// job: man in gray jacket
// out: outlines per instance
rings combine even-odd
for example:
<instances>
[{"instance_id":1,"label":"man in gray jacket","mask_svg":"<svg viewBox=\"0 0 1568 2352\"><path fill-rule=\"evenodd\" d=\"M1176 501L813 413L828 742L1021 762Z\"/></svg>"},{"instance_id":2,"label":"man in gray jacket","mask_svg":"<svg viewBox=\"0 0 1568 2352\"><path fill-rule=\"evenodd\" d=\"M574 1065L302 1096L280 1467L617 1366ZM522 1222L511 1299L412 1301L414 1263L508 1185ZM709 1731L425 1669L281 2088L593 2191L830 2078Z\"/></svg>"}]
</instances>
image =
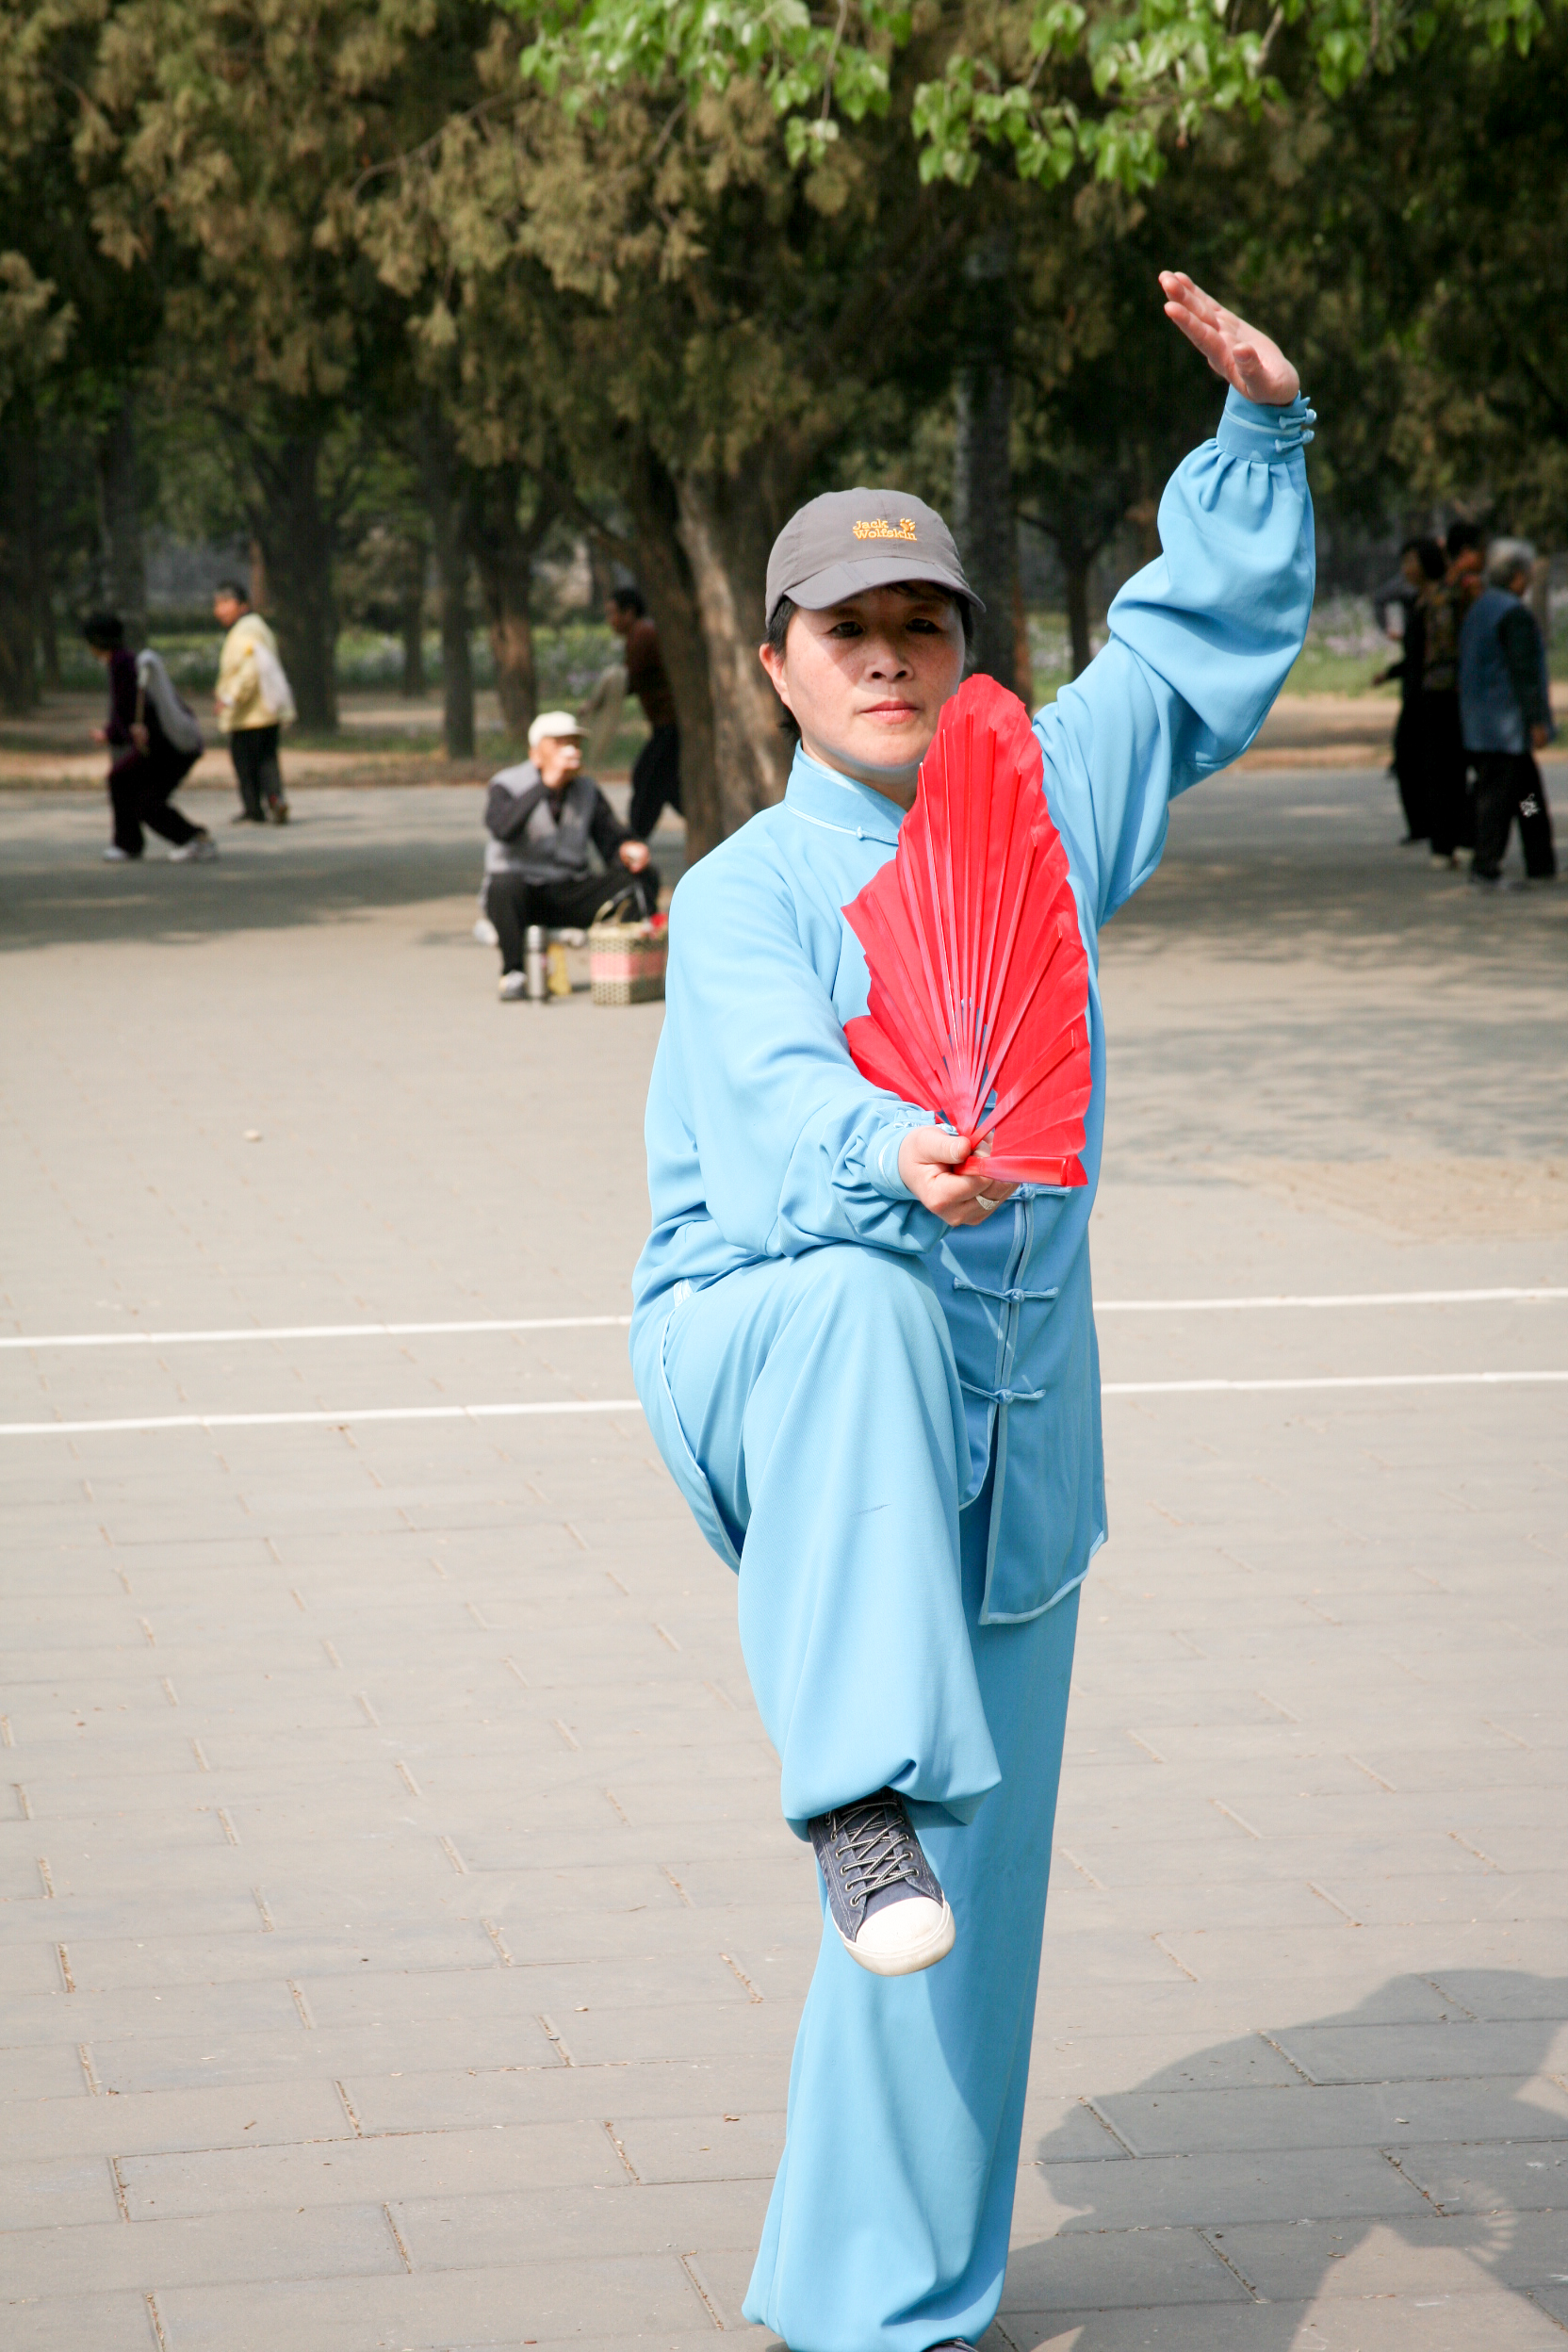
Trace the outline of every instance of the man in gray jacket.
<instances>
[{"instance_id":1,"label":"man in gray jacket","mask_svg":"<svg viewBox=\"0 0 1568 2352\"><path fill-rule=\"evenodd\" d=\"M493 776L486 799L485 910L497 932L503 965L498 994L507 1001L525 993L524 943L528 927L582 928L603 905L635 888L645 915L658 906L659 876L646 846L619 823L595 780L581 772L581 730L569 712L543 712L529 728L530 760ZM607 872L592 870L589 847L596 849Z\"/></svg>"},{"instance_id":2,"label":"man in gray jacket","mask_svg":"<svg viewBox=\"0 0 1568 2352\"><path fill-rule=\"evenodd\" d=\"M1513 819L1518 816L1527 876L1532 879L1552 879L1557 870L1550 814L1535 754L1553 735L1544 648L1535 618L1522 598L1535 563L1533 547L1519 538L1501 538L1491 544L1486 564L1487 585L1464 618L1459 643L1459 686L1465 752L1476 772L1476 844L1471 879L1482 887L1498 888Z\"/></svg>"}]
</instances>

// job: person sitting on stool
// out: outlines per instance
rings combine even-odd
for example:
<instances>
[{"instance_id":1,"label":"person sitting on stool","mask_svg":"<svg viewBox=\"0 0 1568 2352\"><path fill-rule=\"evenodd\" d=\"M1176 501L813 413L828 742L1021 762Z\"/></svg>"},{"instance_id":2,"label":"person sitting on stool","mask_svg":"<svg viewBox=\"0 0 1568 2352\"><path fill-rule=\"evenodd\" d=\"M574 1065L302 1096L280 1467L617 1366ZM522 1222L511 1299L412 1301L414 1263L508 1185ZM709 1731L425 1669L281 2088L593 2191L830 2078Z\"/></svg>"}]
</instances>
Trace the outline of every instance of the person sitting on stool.
<instances>
[{"instance_id":1,"label":"person sitting on stool","mask_svg":"<svg viewBox=\"0 0 1568 2352\"><path fill-rule=\"evenodd\" d=\"M537 716L529 731L530 759L493 776L486 799L485 911L497 930L502 963L499 995L505 1001L525 995L524 943L528 927L585 928L607 900L626 896L629 885L611 877L617 865L634 878L645 915L658 906L659 877L645 844L620 824L595 780L581 772L581 729L569 712L555 710ZM596 873L590 868L590 843L612 872Z\"/></svg>"}]
</instances>

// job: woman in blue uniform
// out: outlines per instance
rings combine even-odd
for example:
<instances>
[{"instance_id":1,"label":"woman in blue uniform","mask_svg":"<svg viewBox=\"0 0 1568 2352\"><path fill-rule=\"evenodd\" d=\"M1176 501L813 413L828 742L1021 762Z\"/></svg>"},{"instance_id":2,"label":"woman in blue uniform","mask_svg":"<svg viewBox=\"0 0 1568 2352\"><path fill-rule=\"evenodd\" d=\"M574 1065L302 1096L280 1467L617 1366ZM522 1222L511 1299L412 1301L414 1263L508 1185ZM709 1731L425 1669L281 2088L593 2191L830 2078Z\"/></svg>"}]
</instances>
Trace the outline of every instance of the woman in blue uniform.
<instances>
[{"instance_id":1,"label":"woman in blue uniform","mask_svg":"<svg viewBox=\"0 0 1568 2352\"><path fill-rule=\"evenodd\" d=\"M1098 930L1157 865L1170 796L1235 759L1252 740L1301 645L1314 590L1313 526L1302 449L1313 416L1277 347L1174 272L1161 278L1168 314L1232 386L1217 433L1177 469L1159 510L1162 553L1113 602L1106 649L1036 721L1048 808L1065 846L1088 963L1092 1082L1081 1189L1013 1186L953 1173L971 1147L858 1073L842 1028L867 1008L867 965L841 911L893 852L941 706L961 679L972 596L940 517L901 493L853 491L813 500L780 534L768 567L766 667L802 736L785 795L686 876L672 905L668 1006L646 1112L653 1230L636 1271L632 1353L639 1391L662 1453L711 1545L738 1574L740 1634L759 1709L780 1756L782 1811L822 1864L825 1931L792 2066L787 2140L744 2311L800 2352L924 2352L973 2343L999 2307L1012 2207L1079 1585L1106 1528L1087 1238L1103 1133L1104 1040L1096 976Z\"/></svg>"}]
</instances>

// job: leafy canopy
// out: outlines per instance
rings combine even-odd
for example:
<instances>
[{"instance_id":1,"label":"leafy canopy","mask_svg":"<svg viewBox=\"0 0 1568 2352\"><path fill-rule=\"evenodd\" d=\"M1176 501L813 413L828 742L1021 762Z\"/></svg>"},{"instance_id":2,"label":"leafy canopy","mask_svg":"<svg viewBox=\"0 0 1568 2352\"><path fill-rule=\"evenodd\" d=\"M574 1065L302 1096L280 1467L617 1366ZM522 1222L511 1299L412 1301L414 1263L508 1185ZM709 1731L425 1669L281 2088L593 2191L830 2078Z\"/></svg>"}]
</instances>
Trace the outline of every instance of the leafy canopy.
<instances>
[{"instance_id":1,"label":"leafy canopy","mask_svg":"<svg viewBox=\"0 0 1568 2352\"><path fill-rule=\"evenodd\" d=\"M988 149L1003 152L1021 179L1054 186L1082 167L1132 193L1159 177L1169 139L1184 142L1207 113L1254 109L1278 89L1266 68L1282 27L1292 26L1310 71L1333 98L1372 72L1387 73L1428 46L1445 23L1473 33L1482 47L1528 46L1553 0L506 0L534 28L521 68L573 116L599 116L610 93L631 84L670 94L677 109L742 77L760 85L781 123L791 167L810 166L849 124L889 110L894 54L914 42L937 50L941 74L915 85L911 116L922 180L971 184Z\"/></svg>"}]
</instances>

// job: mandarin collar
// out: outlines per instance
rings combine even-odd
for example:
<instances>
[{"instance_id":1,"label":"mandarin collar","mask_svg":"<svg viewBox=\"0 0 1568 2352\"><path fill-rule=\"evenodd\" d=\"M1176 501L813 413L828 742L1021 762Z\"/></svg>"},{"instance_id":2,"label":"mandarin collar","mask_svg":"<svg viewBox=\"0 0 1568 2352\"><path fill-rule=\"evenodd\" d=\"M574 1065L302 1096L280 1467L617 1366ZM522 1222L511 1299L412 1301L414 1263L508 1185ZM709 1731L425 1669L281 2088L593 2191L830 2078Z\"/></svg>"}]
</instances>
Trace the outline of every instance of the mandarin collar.
<instances>
[{"instance_id":1,"label":"mandarin collar","mask_svg":"<svg viewBox=\"0 0 1568 2352\"><path fill-rule=\"evenodd\" d=\"M786 791L786 805L809 822L861 839L895 844L906 813L893 800L846 776L825 768L797 746Z\"/></svg>"}]
</instances>

